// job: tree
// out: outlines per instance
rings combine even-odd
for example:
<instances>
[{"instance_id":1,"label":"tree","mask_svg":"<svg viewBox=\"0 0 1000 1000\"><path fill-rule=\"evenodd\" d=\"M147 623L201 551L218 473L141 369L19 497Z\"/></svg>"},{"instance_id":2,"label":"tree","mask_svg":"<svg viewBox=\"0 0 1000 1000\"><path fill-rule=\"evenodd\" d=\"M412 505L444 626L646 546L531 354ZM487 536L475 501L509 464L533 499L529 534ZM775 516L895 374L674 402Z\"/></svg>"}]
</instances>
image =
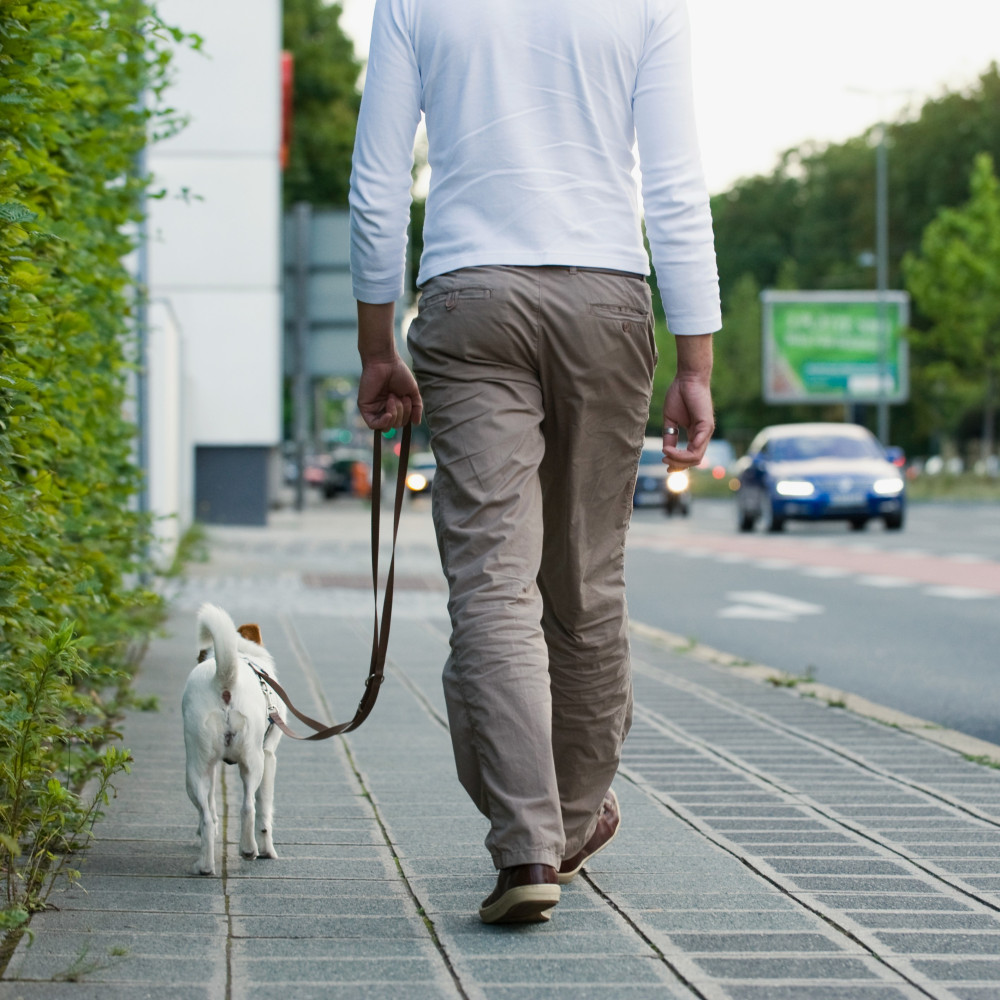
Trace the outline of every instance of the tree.
<instances>
[{"instance_id":1,"label":"tree","mask_svg":"<svg viewBox=\"0 0 1000 1000\"><path fill-rule=\"evenodd\" d=\"M978 379L982 389L983 411L980 444L983 459L993 453L998 386L1000 382L1000 186L990 154L977 155L971 176L971 198L960 208L942 209L924 231L919 255L908 254L903 264L908 288L922 314L931 322L929 328L912 334L924 351L942 361L949 362L960 375Z\"/></svg>"},{"instance_id":2,"label":"tree","mask_svg":"<svg viewBox=\"0 0 1000 1000\"><path fill-rule=\"evenodd\" d=\"M284 0L283 21L283 45L292 54L294 62L293 111L289 164L284 177L284 198L286 206L302 200L319 207L342 207L347 205L352 154L360 102L359 80L361 65L354 53L353 44L340 27L341 3L324 4L322 0Z\"/></svg>"},{"instance_id":3,"label":"tree","mask_svg":"<svg viewBox=\"0 0 1000 1000\"><path fill-rule=\"evenodd\" d=\"M746 274L736 282L730 297L724 323L724 334L718 337L713 378L713 395L719 414L719 424L722 434L742 446L746 446L761 421L762 392L761 381L761 325L760 288L751 274Z\"/></svg>"}]
</instances>

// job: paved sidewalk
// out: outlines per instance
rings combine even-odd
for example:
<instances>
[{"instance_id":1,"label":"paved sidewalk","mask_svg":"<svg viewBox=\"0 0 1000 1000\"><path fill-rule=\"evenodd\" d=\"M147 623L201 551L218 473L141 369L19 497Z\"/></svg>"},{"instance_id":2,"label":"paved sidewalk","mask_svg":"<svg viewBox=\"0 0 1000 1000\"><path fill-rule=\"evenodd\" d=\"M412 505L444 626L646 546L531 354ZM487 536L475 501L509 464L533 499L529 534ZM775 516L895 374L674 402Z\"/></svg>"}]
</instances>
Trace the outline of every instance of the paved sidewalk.
<instances>
[{"instance_id":1,"label":"paved sidewalk","mask_svg":"<svg viewBox=\"0 0 1000 1000\"><path fill-rule=\"evenodd\" d=\"M1000 773L928 740L710 663L640 627L633 634L637 713L616 787L623 811L622 834L564 894L550 924L487 928L475 913L496 878L482 843L486 827L455 779L438 675L448 646L444 592L426 510L415 503L403 519L388 677L373 715L358 733L319 744L280 744L274 833L280 860L245 862L236 848L241 791L235 769L223 770L224 861L220 879L187 875L196 857L195 814L184 789L179 696L195 655L194 612L203 599L225 606L237 621L258 621L287 688L310 714L341 720L353 713L367 668L371 623L366 513L349 503L274 515L269 529L212 529L212 561L195 566L175 597L167 634L154 642L137 679L138 693L159 696L160 711L130 715L123 731L137 762L97 830L98 840L84 861L82 886L56 895L57 909L38 915L0 984L0 1000L183 1000L516 998L770 1000L894 1000L923 997L975 1000L1000 997Z\"/></svg>"}]
</instances>

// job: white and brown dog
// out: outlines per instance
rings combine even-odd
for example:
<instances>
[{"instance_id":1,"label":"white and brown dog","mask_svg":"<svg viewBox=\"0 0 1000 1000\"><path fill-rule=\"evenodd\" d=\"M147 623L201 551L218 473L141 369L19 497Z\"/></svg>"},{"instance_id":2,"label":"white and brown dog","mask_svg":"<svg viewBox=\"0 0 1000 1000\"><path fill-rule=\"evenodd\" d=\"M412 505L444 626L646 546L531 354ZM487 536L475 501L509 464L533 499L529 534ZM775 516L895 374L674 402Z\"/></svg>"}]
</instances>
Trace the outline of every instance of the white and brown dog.
<instances>
[{"instance_id":1,"label":"white and brown dog","mask_svg":"<svg viewBox=\"0 0 1000 1000\"><path fill-rule=\"evenodd\" d=\"M186 789L199 814L200 855L193 869L194 874L215 875L215 839L218 829L216 794L220 762L238 765L244 791L241 815L240 853L246 858L277 858L272 836L274 783L276 763L275 751L282 733L268 718L273 706L270 693L250 668L250 662L275 677L273 659L261 643L260 629L255 625L242 625L238 630L226 611L207 603L199 611L199 662L188 678L181 700L186 754Z\"/></svg>"}]
</instances>

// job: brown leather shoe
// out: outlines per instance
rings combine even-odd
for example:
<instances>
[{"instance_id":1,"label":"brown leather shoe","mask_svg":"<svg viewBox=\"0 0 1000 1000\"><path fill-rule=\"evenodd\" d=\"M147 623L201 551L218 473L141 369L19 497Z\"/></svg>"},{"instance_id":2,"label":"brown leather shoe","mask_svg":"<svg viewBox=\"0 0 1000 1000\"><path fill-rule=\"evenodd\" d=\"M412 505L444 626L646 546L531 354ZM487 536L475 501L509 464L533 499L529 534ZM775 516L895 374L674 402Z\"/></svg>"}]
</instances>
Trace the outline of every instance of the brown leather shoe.
<instances>
[{"instance_id":1,"label":"brown leather shoe","mask_svg":"<svg viewBox=\"0 0 1000 1000\"><path fill-rule=\"evenodd\" d=\"M546 921L550 919L549 911L559 902L561 893L556 869L550 865L538 864L527 864L500 869L495 889L482 903L479 914L484 923L513 923Z\"/></svg>"},{"instance_id":2,"label":"brown leather shoe","mask_svg":"<svg viewBox=\"0 0 1000 1000\"><path fill-rule=\"evenodd\" d=\"M571 882L588 861L607 846L612 841L619 831L621 819L618 801L614 791L609 789L602 803L601 811L595 831L581 850L576 854L564 860L559 869L557 882L561 885Z\"/></svg>"}]
</instances>

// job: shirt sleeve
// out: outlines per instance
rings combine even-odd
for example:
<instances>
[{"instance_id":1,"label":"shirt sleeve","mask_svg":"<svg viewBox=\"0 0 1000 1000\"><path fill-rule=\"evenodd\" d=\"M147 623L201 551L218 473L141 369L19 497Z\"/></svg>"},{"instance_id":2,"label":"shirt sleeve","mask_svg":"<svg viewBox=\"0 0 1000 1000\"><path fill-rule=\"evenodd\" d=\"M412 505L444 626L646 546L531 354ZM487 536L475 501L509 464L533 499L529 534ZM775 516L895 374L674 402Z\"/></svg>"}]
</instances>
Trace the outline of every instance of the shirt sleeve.
<instances>
[{"instance_id":1,"label":"shirt sleeve","mask_svg":"<svg viewBox=\"0 0 1000 1000\"><path fill-rule=\"evenodd\" d=\"M651 24L638 69L632 107L638 144L645 220L658 285L671 332L679 335L711 333L721 328L718 278L708 192L702 170L694 113L688 12L684 0L666 0L651 5Z\"/></svg>"},{"instance_id":2,"label":"shirt sleeve","mask_svg":"<svg viewBox=\"0 0 1000 1000\"><path fill-rule=\"evenodd\" d=\"M421 82L412 43L405 24L403 6L400 0L376 0L369 58L354 148L349 200L351 215L351 262L353 293L358 300L376 305L395 301L403 294L414 138L420 118Z\"/></svg>"}]
</instances>

